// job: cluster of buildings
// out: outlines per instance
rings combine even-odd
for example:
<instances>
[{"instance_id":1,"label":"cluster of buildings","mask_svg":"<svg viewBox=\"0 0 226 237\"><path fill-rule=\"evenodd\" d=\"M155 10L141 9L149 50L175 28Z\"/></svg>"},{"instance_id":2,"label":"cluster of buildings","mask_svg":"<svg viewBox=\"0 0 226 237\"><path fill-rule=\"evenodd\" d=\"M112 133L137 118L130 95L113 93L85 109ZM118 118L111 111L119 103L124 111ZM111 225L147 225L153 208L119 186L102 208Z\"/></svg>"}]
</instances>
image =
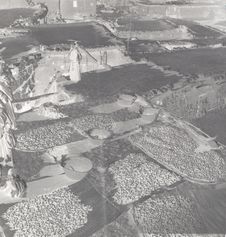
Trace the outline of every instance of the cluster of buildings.
<instances>
[{"instance_id":1,"label":"cluster of buildings","mask_svg":"<svg viewBox=\"0 0 226 237\"><path fill-rule=\"evenodd\" d=\"M48 7L49 11L49 15L60 14L63 18L68 19L73 19L79 17L94 17L96 14L96 7L97 1L95 0L45 0L40 1L43 3ZM2 3L1 2L0 9L24 8L32 7L30 3L29 5L29 1L23 0L7 0ZM33 8L34 6L38 4L33 3Z\"/></svg>"}]
</instances>

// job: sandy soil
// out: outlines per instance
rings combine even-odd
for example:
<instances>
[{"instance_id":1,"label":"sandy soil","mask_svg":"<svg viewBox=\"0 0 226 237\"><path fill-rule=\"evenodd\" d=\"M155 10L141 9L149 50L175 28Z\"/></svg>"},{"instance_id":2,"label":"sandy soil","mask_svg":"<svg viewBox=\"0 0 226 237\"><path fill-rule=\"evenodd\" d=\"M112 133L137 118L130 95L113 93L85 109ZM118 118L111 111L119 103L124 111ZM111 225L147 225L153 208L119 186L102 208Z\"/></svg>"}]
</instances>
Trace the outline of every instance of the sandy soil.
<instances>
[{"instance_id":1,"label":"sandy soil","mask_svg":"<svg viewBox=\"0 0 226 237\"><path fill-rule=\"evenodd\" d=\"M37 112L27 112L27 113L20 115L17 120L19 122L23 122L38 121L44 121L48 119L47 117L37 114Z\"/></svg>"},{"instance_id":2,"label":"sandy soil","mask_svg":"<svg viewBox=\"0 0 226 237\"><path fill-rule=\"evenodd\" d=\"M65 174L60 174L51 177L47 177L36 181L29 182L27 183L28 187L27 189L27 193L26 197L29 198L34 197L38 195L49 193L59 188L66 187L75 183L79 181L69 179Z\"/></svg>"}]
</instances>

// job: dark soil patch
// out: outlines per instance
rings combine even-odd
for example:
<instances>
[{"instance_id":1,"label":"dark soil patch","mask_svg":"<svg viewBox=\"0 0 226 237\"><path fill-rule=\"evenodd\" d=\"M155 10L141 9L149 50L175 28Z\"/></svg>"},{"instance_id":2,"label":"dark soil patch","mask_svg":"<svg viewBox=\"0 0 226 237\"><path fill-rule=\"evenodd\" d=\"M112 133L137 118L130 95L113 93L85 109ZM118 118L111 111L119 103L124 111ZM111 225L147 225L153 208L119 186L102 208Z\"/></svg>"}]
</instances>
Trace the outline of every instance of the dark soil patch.
<instances>
[{"instance_id":1,"label":"dark soil patch","mask_svg":"<svg viewBox=\"0 0 226 237\"><path fill-rule=\"evenodd\" d=\"M115 68L110 71L98 73L87 73L82 75L83 79L76 84L64 87L69 91L76 94L81 94L88 97L91 100L101 99L109 96L113 96L118 94L126 90L140 94L142 94L152 89L156 89L171 83L176 83L180 78L176 76L166 76L161 72L152 68L145 64L131 64L131 65Z\"/></svg>"},{"instance_id":2,"label":"dark soil patch","mask_svg":"<svg viewBox=\"0 0 226 237\"><path fill-rule=\"evenodd\" d=\"M209 112L204 116L200 118L196 119L195 119L191 122L212 137L217 136L217 141L221 142L222 144L226 145L226 109L221 109L223 110L211 111Z\"/></svg>"},{"instance_id":3,"label":"dark soil patch","mask_svg":"<svg viewBox=\"0 0 226 237\"><path fill-rule=\"evenodd\" d=\"M150 55L149 60L152 61L158 65L177 71L185 75L196 75L200 74L207 75L211 75L219 73L225 74L226 70L225 71L226 57L226 48L200 48L196 49L177 51L166 53L156 54Z\"/></svg>"},{"instance_id":4,"label":"dark soil patch","mask_svg":"<svg viewBox=\"0 0 226 237\"><path fill-rule=\"evenodd\" d=\"M33 176L34 176L39 173L40 170L46 165L42 159L41 156L43 153L37 152L23 152L14 150L13 153L14 161L17 172L20 176L22 178L27 181L31 181Z\"/></svg>"}]
</instances>

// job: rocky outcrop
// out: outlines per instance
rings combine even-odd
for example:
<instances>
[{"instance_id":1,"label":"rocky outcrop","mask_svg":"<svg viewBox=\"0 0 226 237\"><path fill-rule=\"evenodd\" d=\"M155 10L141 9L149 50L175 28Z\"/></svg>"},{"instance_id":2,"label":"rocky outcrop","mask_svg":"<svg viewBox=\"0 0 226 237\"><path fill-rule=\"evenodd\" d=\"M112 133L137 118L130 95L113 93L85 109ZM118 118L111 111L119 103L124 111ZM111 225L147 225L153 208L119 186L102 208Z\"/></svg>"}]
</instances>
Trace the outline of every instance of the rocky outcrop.
<instances>
[{"instance_id":1,"label":"rocky outcrop","mask_svg":"<svg viewBox=\"0 0 226 237\"><path fill-rule=\"evenodd\" d=\"M12 104L13 97L11 91L12 83L14 79L9 68L7 64L2 60L0 63L0 166L2 171L5 167L9 168L14 166L13 158L12 154L12 150L15 146L15 141L13 131L16 127L16 120ZM0 180L1 186L4 182L4 187L1 187L1 191L3 191L11 197L20 197L24 192L26 188L26 183L22 180L21 180L19 176L12 173L12 169L9 169L7 176L1 172L1 176Z\"/></svg>"}]
</instances>

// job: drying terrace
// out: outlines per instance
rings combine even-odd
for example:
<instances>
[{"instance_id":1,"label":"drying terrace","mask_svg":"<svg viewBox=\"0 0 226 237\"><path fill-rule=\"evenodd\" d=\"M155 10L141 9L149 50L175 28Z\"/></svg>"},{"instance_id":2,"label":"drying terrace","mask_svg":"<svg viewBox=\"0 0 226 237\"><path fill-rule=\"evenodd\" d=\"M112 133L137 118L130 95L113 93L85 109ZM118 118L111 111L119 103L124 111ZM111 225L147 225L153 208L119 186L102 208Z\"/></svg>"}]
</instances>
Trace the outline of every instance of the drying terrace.
<instances>
[{"instance_id":1,"label":"drying terrace","mask_svg":"<svg viewBox=\"0 0 226 237\"><path fill-rule=\"evenodd\" d=\"M94 22L82 22L84 23L61 24L52 24L29 27L29 33L21 37L15 38L7 38L3 40L1 45L0 49L6 47L2 54L5 59L9 58L16 55L27 51L33 47L41 44L49 46L59 44L71 44L70 40L75 40L79 42L79 44L85 47L92 48L110 46L118 44L122 44L122 42L115 38L106 28L99 24Z\"/></svg>"},{"instance_id":2,"label":"drying terrace","mask_svg":"<svg viewBox=\"0 0 226 237\"><path fill-rule=\"evenodd\" d=\"M181 73L185 75L197 75L202 74L207 75L225 73L226 55L226 48L222 47L220 48L205 48L193 49L178 51L170 52L166 52L159 54L153 54L149 55L148 59L153 62L160 66L170 68Z\"/></svg>"},{"instance_id":3,"label":"drying terrace","mask_svg":"<svg viewBox=\"0 0 226 237\"><path fill-rule=\"evenodd\" d=\"M67 90L73 93L77 94L81 94L87 96L91 99L101 99L109 96L113 96L123 91L130 91L135 93L142 94L152 89L158 89L163 86L167 85L171 85L175 83L181 79L177 76L172 76L166 75L162 72L158 70L152 68L146 64L132 64L124 66L111 69L113 70L97 73L96 72L90 73L86 73L82 75L82 80L75 84L66 87Z\"/></svg>"}]
</instances>

